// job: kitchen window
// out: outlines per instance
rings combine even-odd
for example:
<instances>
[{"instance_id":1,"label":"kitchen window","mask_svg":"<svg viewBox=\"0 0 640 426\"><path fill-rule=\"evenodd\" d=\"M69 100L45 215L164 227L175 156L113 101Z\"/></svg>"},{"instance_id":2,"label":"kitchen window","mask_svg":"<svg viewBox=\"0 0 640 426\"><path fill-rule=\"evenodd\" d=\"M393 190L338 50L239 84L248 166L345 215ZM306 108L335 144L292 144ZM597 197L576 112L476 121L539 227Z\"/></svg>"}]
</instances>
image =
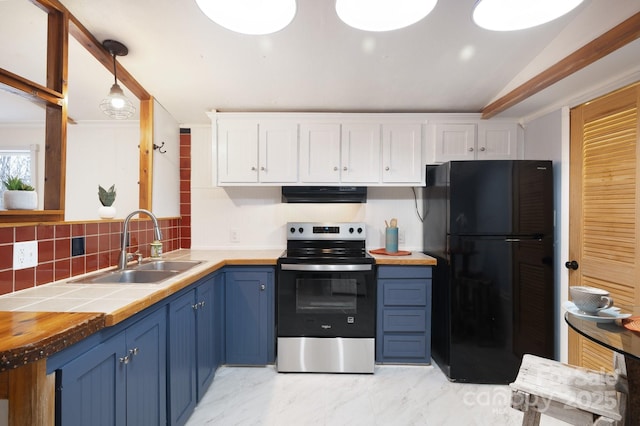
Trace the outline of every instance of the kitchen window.
<instances>
[{"instance_id":1,"label":"kitchen window","mask_svg":"<svg viewBox=\"0 0 640 426\"><path fill-rule=\"evenodd\" d=\"M39 148L38 144L33 144L28 147L0 147L0 180L3 182L10 177L19 177L26 183L31 185L37 189L37 155ZM0 185L0 209L4 209L3 195L6 189L4 185Z\"/></svg>"}]
</instances>

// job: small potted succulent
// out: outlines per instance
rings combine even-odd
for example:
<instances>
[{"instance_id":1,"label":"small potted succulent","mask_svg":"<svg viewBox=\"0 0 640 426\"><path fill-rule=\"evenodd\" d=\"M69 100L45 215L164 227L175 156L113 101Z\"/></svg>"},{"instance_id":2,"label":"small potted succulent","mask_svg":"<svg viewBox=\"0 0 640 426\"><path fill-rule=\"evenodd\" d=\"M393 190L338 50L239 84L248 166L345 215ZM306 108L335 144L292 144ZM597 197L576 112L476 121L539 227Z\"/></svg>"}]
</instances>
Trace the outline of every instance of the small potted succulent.
<instances>
[{"instance_id":1,"label":"small potted succulent","mask_svg":"<svg viewBox=\"0 0 640 426\"><path fill-rule=\"evenodd\" d=\"M9 176L7 179L2 181L3 185L7 188L3 195L4 207L9 210L33 210L37 208L38 198L34 187L24 182L20 177L14 176Z\"/></svg>"},{"instance_id":2,"label":"small potted succulent","mask_svg":"<svg viewBox=\"0 0 640 426\"><path fill-rule=\"evenodd\" d=\"M115 184L113 185L107 190L99 185L98 188L98 194L101 205L98 211L100 217L107 219L114 218L116 214L116 210L113 206L116 196Z\"/></svg>"}]
</instances>

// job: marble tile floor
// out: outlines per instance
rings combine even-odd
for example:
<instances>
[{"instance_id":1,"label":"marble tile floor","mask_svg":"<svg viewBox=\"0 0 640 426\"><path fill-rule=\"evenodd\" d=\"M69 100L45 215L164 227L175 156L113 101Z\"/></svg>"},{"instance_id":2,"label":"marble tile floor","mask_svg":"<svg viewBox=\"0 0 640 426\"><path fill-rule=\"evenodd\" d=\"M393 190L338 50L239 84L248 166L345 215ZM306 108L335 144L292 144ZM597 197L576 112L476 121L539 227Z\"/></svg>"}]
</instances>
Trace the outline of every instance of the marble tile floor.
<instances>
[{"instance_id":1,"label":"marble tile floor","mask_svg":"<svg viewBox=\"0 0 640 426\"><path fill-rule=\"evenodd\" d=\"M217 372L213 383L187 422L187 426L216 425L320 426L445 425L493 425L521 425L523 414L509 407L510 391L508 386L450 383L437 366L402 366L378 365L373 375L278 373L273 365L264 367L239 367L223 366ZM543 415L541 425L546 426L566 425Z\"/></svg>"}]
</instances>

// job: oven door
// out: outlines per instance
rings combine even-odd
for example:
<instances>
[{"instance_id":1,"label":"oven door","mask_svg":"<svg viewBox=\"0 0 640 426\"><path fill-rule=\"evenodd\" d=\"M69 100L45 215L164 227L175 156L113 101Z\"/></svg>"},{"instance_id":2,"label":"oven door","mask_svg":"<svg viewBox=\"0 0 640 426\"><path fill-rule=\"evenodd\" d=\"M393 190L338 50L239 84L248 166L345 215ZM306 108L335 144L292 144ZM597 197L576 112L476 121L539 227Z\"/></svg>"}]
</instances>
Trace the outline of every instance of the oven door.
<instances>
[{"instance_id":1,"label":"oven door","mask_svg":"<svg viewBox=\"0 0 640 426\"><path fill-rule=\"evenodd\" d=\"M280 264L277 281L277 299L278 337L375 337L375 314L376 310L375 285L375 273L372 264L326 264L286 263Z\"/></svg>"}]
</instances>

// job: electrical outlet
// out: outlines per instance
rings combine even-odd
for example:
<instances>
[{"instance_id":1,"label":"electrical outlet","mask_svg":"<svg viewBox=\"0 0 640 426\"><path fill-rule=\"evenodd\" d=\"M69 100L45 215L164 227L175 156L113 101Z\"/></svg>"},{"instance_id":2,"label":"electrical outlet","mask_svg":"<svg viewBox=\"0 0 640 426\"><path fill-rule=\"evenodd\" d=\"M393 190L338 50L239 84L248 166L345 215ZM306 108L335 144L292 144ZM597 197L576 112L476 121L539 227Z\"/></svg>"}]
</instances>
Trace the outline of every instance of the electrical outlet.
<instances>
[{"instance_id":1,"label":"electrical outlet","mask_svg":"<svg viewBox=\"0 0 640 426\"><path fill-rule=\"evenodd\" d=\"M399 229L398 232L398 243L400 244L404 244L405 242L405 233L403 229Z\"/></svg>"},{"instance_id":2,"label":"electrical outlet","mask_svg":"<svg viewBox=\"0 0 640 426\"><path fill-rule=\"evenodd\" d=\"M28 241L26 242L16 242L13 246L13 269L16 270L37 266L38 260L38 245L37 241Z\"/></svg>"},{"instance_id":3,"label":"electrical outlet","mask_svg":"<svg viewBox=\"0 0 640 426\"><path fill-rule=\"evenodd\" d=\"M230 232L230 241L233 243L238 243L239 241L238 230L236 229L231 229Z\"/></svg>"}]
</instances>

